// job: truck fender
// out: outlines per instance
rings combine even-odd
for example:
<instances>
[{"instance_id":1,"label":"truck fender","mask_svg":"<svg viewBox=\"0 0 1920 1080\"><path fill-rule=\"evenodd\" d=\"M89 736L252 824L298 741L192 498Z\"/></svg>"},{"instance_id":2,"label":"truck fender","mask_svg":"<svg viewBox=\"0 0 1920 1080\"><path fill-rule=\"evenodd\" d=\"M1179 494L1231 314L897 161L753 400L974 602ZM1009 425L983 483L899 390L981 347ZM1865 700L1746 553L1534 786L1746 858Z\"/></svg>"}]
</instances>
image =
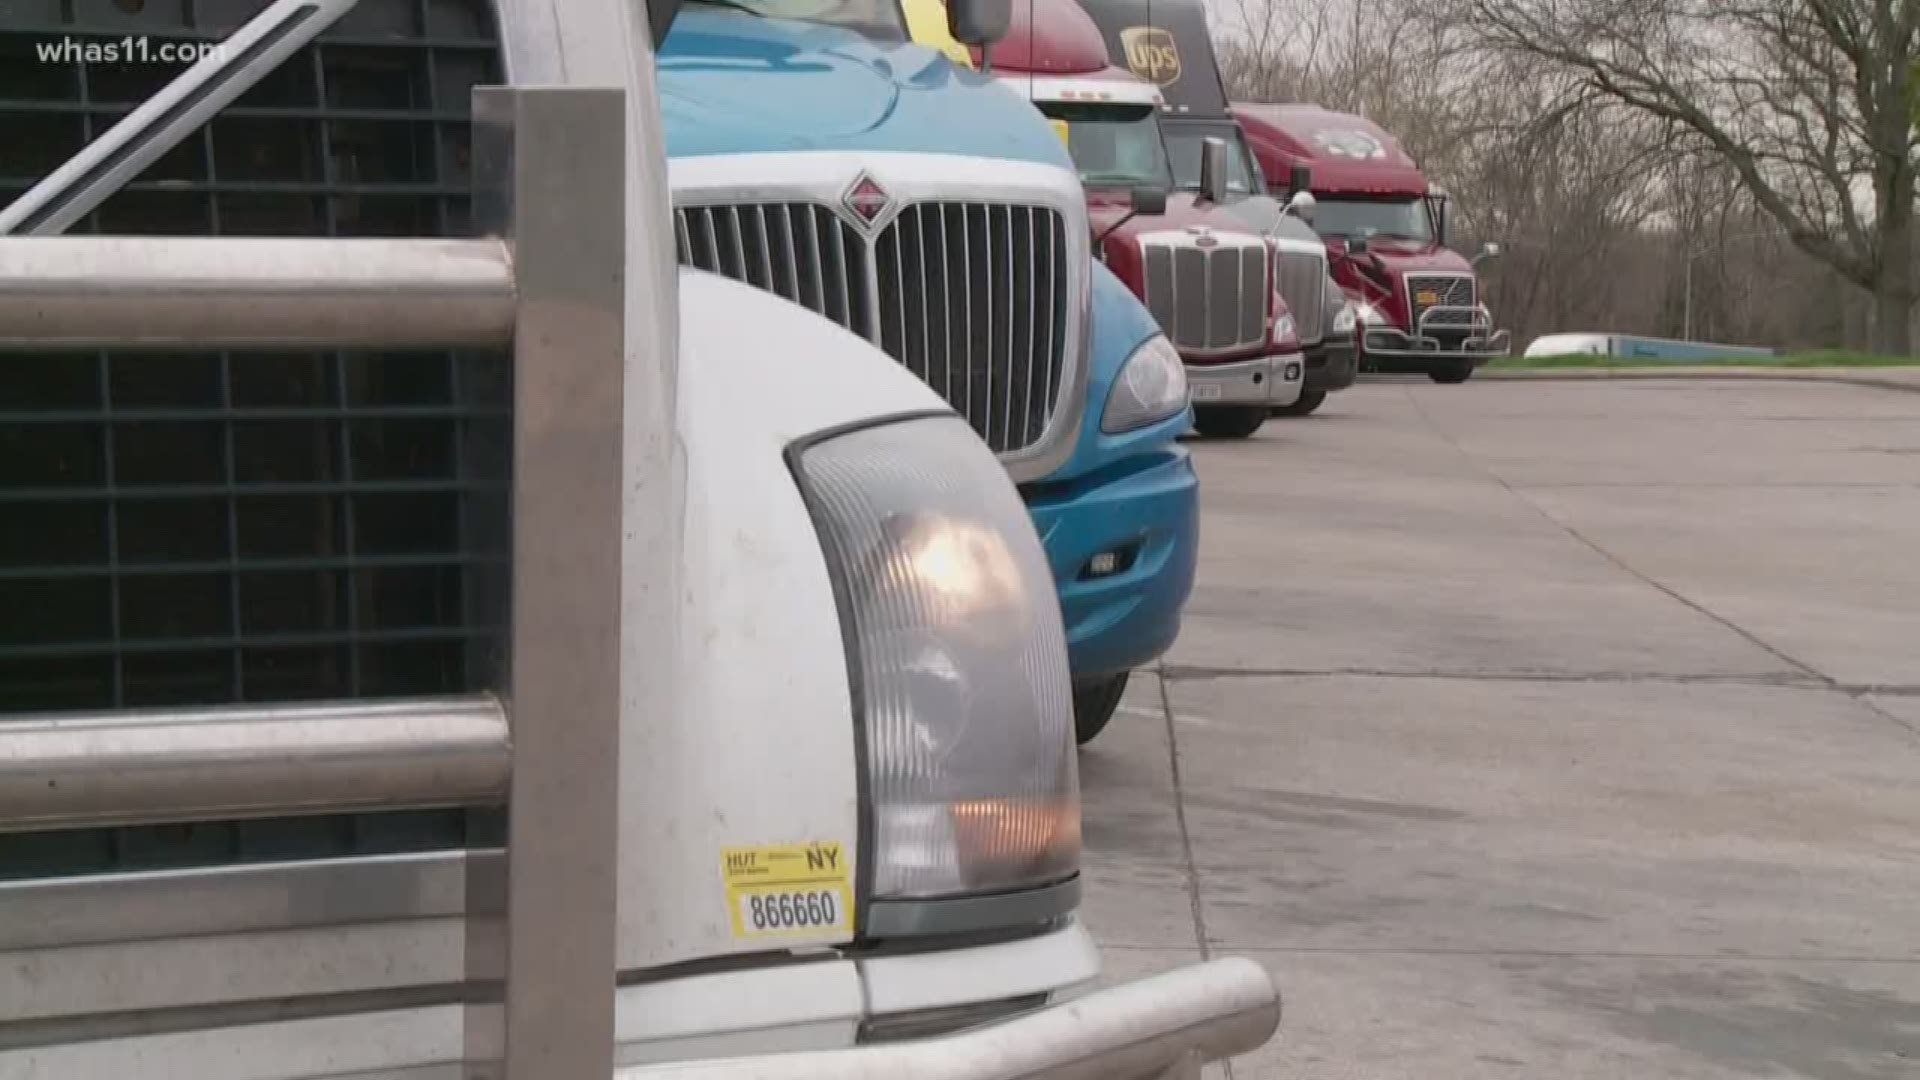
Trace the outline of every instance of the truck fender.
<instances>
[{"instance_id":1,"label":"truck fender","mask_svg":"<svg viewBox=\"0 0 1920 1080\"><path fill-rule=\"evenodd\" d=\"M680 607L671 687L631 685L624 696L622 726L620 967L624 970L768 949L766 940L734 936L722 872L723 848L836 842L852 864L857 858L859 792L852 702L838 612L822 548L785 456L795 441L836 428L907 414L951 411L932 391L866 341L788 301L716 275L680 271L678 418L685 504ZM628 670L654 670L635 651L659 646L661 635L641 632L624 642ZM843 943L850 935L788 936L776 943L783 949Z\"/></svg>"}]
</instances>

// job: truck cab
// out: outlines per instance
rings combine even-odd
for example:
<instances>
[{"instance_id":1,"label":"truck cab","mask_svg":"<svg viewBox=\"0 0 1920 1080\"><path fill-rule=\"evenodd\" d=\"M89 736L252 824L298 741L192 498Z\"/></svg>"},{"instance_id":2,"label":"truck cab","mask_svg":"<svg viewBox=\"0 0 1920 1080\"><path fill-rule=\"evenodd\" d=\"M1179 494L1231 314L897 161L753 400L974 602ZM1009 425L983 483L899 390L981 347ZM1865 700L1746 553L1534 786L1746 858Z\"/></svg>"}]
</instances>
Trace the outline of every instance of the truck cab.
<instances>
[{"instance_id":1,"label":"truck cab","mask_svg":"<svg viewBox=\"0 0 1920 1080\"><path fill-rule=\"evenodd\" d=\"M1194 425L1202 435L1246 437L1264 423L1271 411L1297 402L1305 367L1294 320L1269 271L1273 258L1267 241L1218 209L1218 204L1196 191L1176 190L1157 123L1161 96L1153 86L1109 64L1098 30L1072 0L1037 0L1015 6L1009 34L983 51L982 64L1014 92L1031 101L1067 145L1085 191L1095 256L1144 301L1181 355L1194 406Z\"/></svg>"},{"instance_id":2,"label":"truck cab","mask_svg":"<svg viewBox=\"0 0 1920 1080\"><path fill-rule=\"evenodd\" d=\"M1511 335L1497 327L1481 296L1473 263L1448 248L1446 198L1430 185L1397 139L1365 118L1327 111L1312 105L1235 104L1234 115L1247 132L1266 176L1286 176L1302 166L1310 172L1314 204L1313 225L1327 244L1334 275L1354 305L1366 364L1372 370L1426 374L1441 383L1464 383L1488 359L1509 352ZM1481 255L1498 254L1490 246Z\"/></svg>"},{"instance_id":3,"label":"truck cab","mask_svg":"<svg viewBox=\"0 0 1920 1080\"><path fill-rule=\"evenodd\" d=\"M1152 319L1121 283L1090 259L1086 201L1066 149L1037 115L985 76L910 41L909 21L896 0L832 0L793 14L778 0L692 1L661 44L659 70L679 261L799 302L878 346L940 394L1001 457L1029 505L1058 583L1075 679L1077 732L1085 742L1112 717L1129 672L1159 657L1173 642L1191 585L1197 549L1197 482L1185 449L1174 441L1189 423L1185 375Z\"/></svg>"},{"instance_id":4,"label":"truck cab","mask_svg":"<svg viewBox=\"0 0 1920 1080\"><path fill-rule=\"evenodd\" d=\"M1084 16L1080 32L1101 43L1110 62L1155 88L1160 97L1158 125L1176 195L1169 201L1170 224L1175 230L1198 224L1218 237L1237 234L1260 238L1271 250L1273 281L1288 307L1301 348L1304 372L1298 398L1290 404L1274 404L1276 415L1303 416L1321 407L1328 394L1351 385L1356 374L1353 340L1342 297L1329 279L1325 247L1289 204L1271 198L1244 136L1230 116L1202 5L1195 0L1079 0ZM1190 282L1177 282L1182 295L1192 290Z\"/></svg>"},{"instance_id":5,"label":"truck cab","mask_svg":"<svg viewBox=\"0 0 1920 1080\"><path fill-rule=\"evenodd\" d=\"M1067 639L1053 569L1012 476L972 416L843 318L886 309L846 284L858 258L847 218L730 210L714 233L719 250L768 266L767 232L806 253L755 283L675 263L689 219L675 210L654 49L678 12L614 0L327 0L203 3L51 6L0 27L0 56L69 38L94 46L63 65L0 64L0 435L0 602L0 677L0 1075L249 1079L488 1075L513 1080L887 1076L1155 1078L1258 1045L1276 1026L1279 1003L1263 970L1231 960L1089 994L1099 957L1078 917L1079 815ZM112 59L128 34L192 46L198 61L172 70ZM803 60L763 44L757 70Z\"/></svg>"}]
</instances>

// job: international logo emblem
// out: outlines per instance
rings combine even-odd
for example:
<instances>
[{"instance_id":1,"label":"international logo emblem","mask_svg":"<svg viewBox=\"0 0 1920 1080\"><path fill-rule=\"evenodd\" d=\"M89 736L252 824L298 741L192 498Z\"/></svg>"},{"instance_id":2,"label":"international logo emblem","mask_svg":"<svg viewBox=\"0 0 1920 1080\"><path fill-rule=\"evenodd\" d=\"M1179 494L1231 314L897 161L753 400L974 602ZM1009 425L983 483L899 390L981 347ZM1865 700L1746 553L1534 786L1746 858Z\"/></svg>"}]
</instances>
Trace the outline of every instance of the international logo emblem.
<instances>
[{"instance_id":1,"label":"international logo emblem","mask_svg":"<svg viewBox=\"0 0 1920 1080\"><path fill-rule=\"evenodd\" d=\"M843 203L863 225L872 225L888 208L892 201L891 196L871 177L862 172L843 195Z\"/></svg>"}]
</instances>

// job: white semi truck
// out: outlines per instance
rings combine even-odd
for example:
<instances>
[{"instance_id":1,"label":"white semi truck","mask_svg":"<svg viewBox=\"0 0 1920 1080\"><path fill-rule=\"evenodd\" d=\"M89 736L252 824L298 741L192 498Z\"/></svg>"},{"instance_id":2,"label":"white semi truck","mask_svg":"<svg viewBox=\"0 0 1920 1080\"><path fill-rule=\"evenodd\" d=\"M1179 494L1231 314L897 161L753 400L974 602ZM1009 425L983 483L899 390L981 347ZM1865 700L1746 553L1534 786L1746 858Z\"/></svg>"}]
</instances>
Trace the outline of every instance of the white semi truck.
<instances>
[{"instance_id":1,"label":"white semi truck","mask_svg":"<svg viewBox=\"0 0 1920 1080\"><path fill-rule=\"evenodd\" d=\"M253 74L244 86L125 73L34 74L35 108L0 113L0 349L0 1078L504 1078L508 1080L1197 1077L1200 1064L1259 1046L1279 1023L1275 987L1260 966L1232 958L1090 993L1099 956L1078 916L1079 812L1066 651L1047 563L1007 472L948 404L868 341L766 291L675 265L650 47L674 12L625 0L499 0L500 87L464 93L491 56L448 4L291 0L267 4L164 4ZM110 33L137 5L27 5L48 21L0 24L0 38ZM425 155L440 182L419 185L341 167ZM956 37L988 35L1005 10L954 2ZM375 84L425 104L399 116L358 96ZM308 145L324 182L259 179L300 161Z\"/></svg>"}]
</instances>

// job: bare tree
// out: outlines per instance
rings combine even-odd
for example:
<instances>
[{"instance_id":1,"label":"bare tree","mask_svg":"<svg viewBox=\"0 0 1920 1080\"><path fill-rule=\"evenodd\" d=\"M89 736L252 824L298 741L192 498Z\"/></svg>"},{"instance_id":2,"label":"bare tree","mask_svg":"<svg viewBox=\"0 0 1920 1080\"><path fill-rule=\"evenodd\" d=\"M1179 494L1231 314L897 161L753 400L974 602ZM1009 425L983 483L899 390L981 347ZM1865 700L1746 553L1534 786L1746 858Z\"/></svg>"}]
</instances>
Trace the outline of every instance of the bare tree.
<instances>
[{"instance_id":1,"label":"bare tree","mask_svg":"<svg viewBox=\"0 0 1920 1080\"><path fill-rule=\"evenodd\" d=\"M1917 187L1913 122L1916 62L1920 62L1920 0L1442 0L1420 8L1432 32L1457 45L1493 54L1537 58L1577 76L1590 100L1621 106L1672 124L1728 167L1748 196L1797 247L1873 296L1872 347L1887 354L1910 351L1909 315L1916 297L1913 205Z\"/></svg>"}]
</instances>

